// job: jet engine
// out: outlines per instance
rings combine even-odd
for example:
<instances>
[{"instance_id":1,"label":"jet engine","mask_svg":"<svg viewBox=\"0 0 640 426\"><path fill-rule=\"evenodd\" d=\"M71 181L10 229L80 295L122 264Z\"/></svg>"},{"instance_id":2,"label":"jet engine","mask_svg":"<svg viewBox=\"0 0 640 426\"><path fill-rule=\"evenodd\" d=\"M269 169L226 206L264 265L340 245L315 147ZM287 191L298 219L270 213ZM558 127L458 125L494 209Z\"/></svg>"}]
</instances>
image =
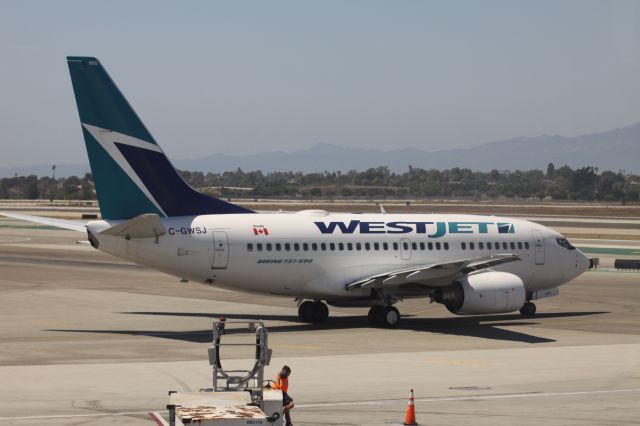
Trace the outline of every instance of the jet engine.
<instances>
[{"instance_id":1,"label":"jet engine","mask_svg":"<svg viewBox=\"0 0 640 426\"><path fill-rule=\"evenodd\" d=\"M526 291L522 279L514 274L503 272L485 272L467 276L451 285L440 289L435 295L435 300L445 305L450 312L457 314L482 314L505 313L518 310L524 304Z\"/></svg>"}]
</instances>

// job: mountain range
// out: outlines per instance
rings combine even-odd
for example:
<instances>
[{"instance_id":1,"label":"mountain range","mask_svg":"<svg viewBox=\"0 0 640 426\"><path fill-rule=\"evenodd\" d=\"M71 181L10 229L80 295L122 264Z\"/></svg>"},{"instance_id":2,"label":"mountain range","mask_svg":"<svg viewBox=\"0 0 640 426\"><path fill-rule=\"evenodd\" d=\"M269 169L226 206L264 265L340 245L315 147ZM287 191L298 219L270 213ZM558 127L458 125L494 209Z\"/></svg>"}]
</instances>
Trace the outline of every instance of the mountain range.
<instances>
[{"instance_id":1,"label":"mountain range","mask_svg":"<svg viewBox=\"0 0 640 426\"><path fill-rule=\"evenodd\" d=\"M210 172L235 171L238 167L245 171L260 170L267 172L288 170L307 172L362 170L372 167L387 166L394 172L403 172L410 166L428 169L446 169L454 167L469 168L476 171L546 169L548 163L553 162L557 168L565 164L571 167L595 166L602 170L625 170L632 173L640 173L640 122L623 128L571 137L544 135L533 137L518 137L507 140L488 143L469 148L429 151L413 148L382 150L344 147L323 143L310 148L291 152L276 151L239 155L214 154L194 159L173 159L174 166L183 170ZM0 168L0 177L35 174L39 176L51 174L51 165L25 166ZM56 175L61 176L82 175L89 170L88 164L57 165Z\"/></svg>"}]
</instances>

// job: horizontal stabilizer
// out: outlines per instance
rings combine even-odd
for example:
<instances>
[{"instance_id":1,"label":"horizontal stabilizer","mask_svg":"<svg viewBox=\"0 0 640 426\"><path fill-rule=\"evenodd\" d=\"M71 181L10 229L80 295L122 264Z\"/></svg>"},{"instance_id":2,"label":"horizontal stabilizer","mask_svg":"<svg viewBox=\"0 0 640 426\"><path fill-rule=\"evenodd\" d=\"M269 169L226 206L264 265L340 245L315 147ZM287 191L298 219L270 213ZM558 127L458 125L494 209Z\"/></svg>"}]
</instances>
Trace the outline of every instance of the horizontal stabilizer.
<instances>
[{"instance_id":1,"label":"horizontal stabilizer","mask_svg":"<svg viewBox=\"0 0 640 426\"><path fill-rule=\"evenodd\" d=\"M163 224L160 218L157 214L150 213L140 215L132 219L125 221L103 231L99 234L123 237L127 239L144 238L156 238L167 233L166 229Z\"/></svg>"},{"instance_id":2,"label":"horizontal stabilizer","mask_svg":"<svg viewBox=\"0 0 640 426\"><path fill-rule=\"evenodd\" d=\"M61 219L57 219L46 217L27 215L17 213L7 212L0 212L0 216L3 216L15 219L31 222L37 223L54 227L76 231L81 232L86 232L86 227L84 223L79 221L65 220Z\"/></svg>"}]
</instances>

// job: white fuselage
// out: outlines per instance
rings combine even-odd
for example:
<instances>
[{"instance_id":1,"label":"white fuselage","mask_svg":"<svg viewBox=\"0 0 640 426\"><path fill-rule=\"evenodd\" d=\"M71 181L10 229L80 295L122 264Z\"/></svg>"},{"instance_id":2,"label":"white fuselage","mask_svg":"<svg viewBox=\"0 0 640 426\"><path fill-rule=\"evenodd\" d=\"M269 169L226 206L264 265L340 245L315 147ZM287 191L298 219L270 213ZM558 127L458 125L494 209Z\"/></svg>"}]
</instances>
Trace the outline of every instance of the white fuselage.
<instances>
[{"instance_id":1,"label":"white fuselage","mask_svg":"<svg viewBox=\"0 0 640 426\"><path fill-rule=\"evenodd\" d=\"M492 269L514 274L521 278L528 292L556 287L573 279L588 268L588 259L578 250L569 250L556 243L561 234L541 225L520 219L492 216L433 214L340 214L312 210L295 213L208 215L189 217L174 217L161 219L168 233L155 238L122 238L99 233L119 222L96 221L88 223L88 228L98 241L100 250L181 278L241 291L332 301L367 297L369 289L347 290L347 284L375 274L416 266L510 253L519 255L521 260L497 266Z\"/></svg>"}]
</instances>

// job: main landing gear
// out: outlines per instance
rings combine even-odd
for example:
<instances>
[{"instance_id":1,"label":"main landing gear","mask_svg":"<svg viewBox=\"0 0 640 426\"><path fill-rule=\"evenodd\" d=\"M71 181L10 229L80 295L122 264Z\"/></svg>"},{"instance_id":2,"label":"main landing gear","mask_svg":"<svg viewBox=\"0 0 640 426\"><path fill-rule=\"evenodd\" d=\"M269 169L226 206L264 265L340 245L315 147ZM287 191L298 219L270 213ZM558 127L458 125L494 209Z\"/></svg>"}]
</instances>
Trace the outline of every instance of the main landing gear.
<instances>
[{"instance_id":1,"label":"main landing gear","mask_svg":"<svg viewBox=\"0 0 640 426\"><path fill-rule=\"evenodd\" d=\"M520 309L520 311L519 311L521 315L527 317L531 317L535 316L536 310L536 305L530 301L526 301Z\"/></svg>"},{"instance_id":2,"label":"main landing gear","mask_svg":"<svg viewBox=\"0 0 640 426\"><path fill-rule=\"evenodd\" d=\"M298 309L298 316L302 322L315 323L321 323L325 322L328 318L329 312L328 308L326 304L320 301L305 301L301 303Z\"/></svg>"},{"instance_id":3,"label":"main landing gear","mask_svg":"<svg viewBox=\"0 0 640 426\"><path fill-rule=\"evenodd\" d=\"M395 307L388 305L385 306L381 305L375 305L370 308L368 315L368 321L372 326L377 327L393 328L397 326L400 320L400 315L399 311Z\"/></svg>"}]
</instances>

